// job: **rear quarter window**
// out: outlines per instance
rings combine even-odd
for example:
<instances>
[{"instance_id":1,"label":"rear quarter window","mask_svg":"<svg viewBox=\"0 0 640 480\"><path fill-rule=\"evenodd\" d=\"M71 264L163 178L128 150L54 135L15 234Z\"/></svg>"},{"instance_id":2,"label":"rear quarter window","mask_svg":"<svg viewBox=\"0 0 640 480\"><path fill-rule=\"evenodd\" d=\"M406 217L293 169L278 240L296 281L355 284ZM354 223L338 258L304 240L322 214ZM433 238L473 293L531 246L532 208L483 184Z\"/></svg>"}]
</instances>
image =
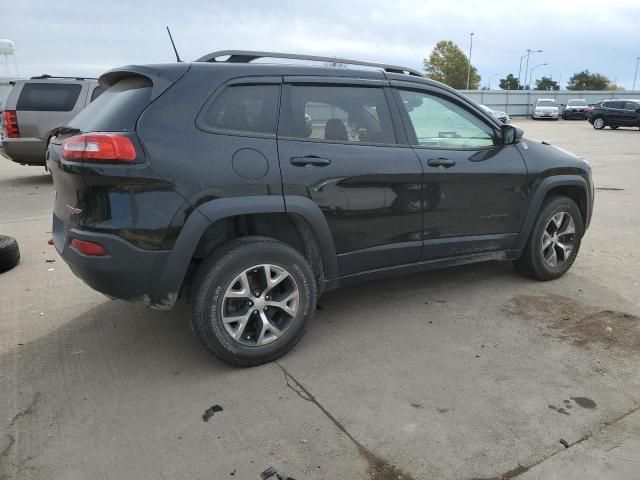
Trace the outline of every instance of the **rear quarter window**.
<instances>
[{"instance_id":1,"label":"rear quarter window","mask_svg":"<svg viewBox=\"0 0 640 480\"><path fill-rule=\"evenodd\" d=\"M83 86L79 84L50 83L38 82L36 83L26 83L21 90L16 106L16 110L21 111L52 111L63 112L73 110Z\"/></svg>"},{"instance_id":2,"label":"rear quarter window","mask_svg":"<svg viewBox=\"0 0 640 480\"><path fill-rule=\"evenodd\" d=\"M152 81L144 77L128 77L117 82L102 93L68 123L68 127L77 128L84 132L95 131L131 131L135 130L137 119L149 104L151 100Z\"/></svg>"}]
</instances>

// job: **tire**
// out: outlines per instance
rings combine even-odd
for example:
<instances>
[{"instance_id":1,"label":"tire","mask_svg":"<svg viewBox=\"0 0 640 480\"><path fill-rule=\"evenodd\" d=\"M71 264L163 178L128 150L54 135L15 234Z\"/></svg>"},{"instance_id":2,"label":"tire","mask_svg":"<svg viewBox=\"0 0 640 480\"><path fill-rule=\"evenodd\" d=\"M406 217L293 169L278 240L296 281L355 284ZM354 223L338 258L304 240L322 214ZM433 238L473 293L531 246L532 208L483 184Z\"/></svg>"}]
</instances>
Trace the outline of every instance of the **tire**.
<instances>
[{"instance_id":1,"label":"tire","mask_svg":"<svg viewBox=\"0 0 640 480\"><path fill-rule=\"evenodd\" d=\"M573 200L564 196L556 195L545 200L530 233L529 239L520 259L514 261L516 269L526 277L542 281L548 281L558 278L566 273L571 267L578 253L584 231L583 222L580 210ZM560 262L560 255L555 255L557 266L551 266L545 258L543 251L543 242L545 231L549 232L548 228L554 219L559 219L561 213L568 214L573 222L574 235L562 234L556 238L564 245L572 245L572 249L568 256ZM545 252L550 252L552 248L556 252L561 252L563 256L565 250L552 244ZM566 217L562 217L562 222L558 230L562 231L565 227L570 225ZM569 227L566 231L570 231Z\"/></svg>"},{"instance_id":2,"label":"tire","mask_svg":"<svg viewBox=\"0 0 640 480\"><path fill-rule=\"evenodd\" d=\"M605 125L604 119L601 117L596 117L593 122L592 124L594 129L604 129Z\"/></svg>"},{"instance_id":3,"label":"tire","mask_svg":"<svg viewBox=\"0 0 640 480\"><path fill-rule=\"evenodd\" d=\"M562 118L563 120L567 120L567 118L565 114L562 114Z\"/></svg>"},{"instance_id":4,"label":"tire","mask_svg":"<svg viewBox=\"0 0 640 480\"><path fill-rule=\"evenodd\" d=\"M0 235L0 273L7 271L15 267L19 263L20 255L18 244L16 240L12 237Z\"/></svg>"},{"instance_id":5,"label":"tire","mask_svg":"<svg viewBox=\"0 0 640 480\"><path fill-rule=\"evenodd\" d=\"M312 319L316 306L317 292L314 272L305 258L296 250L282 242L264 237L244 237L225 244L216 251L199 266L194 276L189 296L189 315L191 326L197 337L207 350L219 359L234 366L245 367L255 366L276 360L295 346L304 335ZM284 309L274 306L274 299L280 296L280 302L296 293L299 295L292 300L296 314L287 313ZM289 275L274 286L269 287L265 278L275 272L276 278L284 273ZM243 321L224 323L223 317L231 318L230 309ZM286 302L286 308L294 309ZM266 301L272 302L265 306Z\"/></svg>"},{"instance_id":6,"label":"tire","mask_svg":"<svg viewBox=\"0 0 640 480\"><path fill-rule=\"evenodd\" d=\"M618 125L611 125L610 128L615 130L616 129L620 128L619 127Z\"/></svg>"}]
</instances>

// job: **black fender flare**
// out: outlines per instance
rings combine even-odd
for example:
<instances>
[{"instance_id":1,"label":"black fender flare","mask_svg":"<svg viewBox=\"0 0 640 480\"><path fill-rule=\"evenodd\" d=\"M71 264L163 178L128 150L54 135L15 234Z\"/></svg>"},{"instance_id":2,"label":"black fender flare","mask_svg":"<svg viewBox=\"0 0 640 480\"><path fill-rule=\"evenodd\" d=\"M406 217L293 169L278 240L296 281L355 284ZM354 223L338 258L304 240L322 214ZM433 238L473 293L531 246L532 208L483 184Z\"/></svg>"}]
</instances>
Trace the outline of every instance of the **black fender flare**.
<instances>
[{"instance_id":1,"label":"black fender flare","mask_svg":"<svg viewBox=\"0 0 640 480\"><path fill-rule=\"evenodd\" d=\"M584 189L587 199L587 214L584 220L586 229L590 216L590 212L592 200L588 185L585 179L579 175L555 175L543 179L534 191L532 196L516 242L515 248L520 249L524 249L528 241L531 230L541 208L544 200L546 196L553 188L565 186L569 186L578 187Z\"/></svg>"},{"instance_id":2,"label":"black fender flare","mask_svg":"<svg viewBox=\"0 0 640 480\"><path fill-rule=\"evenodd\" d=\"M292 213L300 216L307 222L318 242L322 259L324 277L330 279L338 276L337 258L334 243L326 220L320 208L309 198L294 196L264 195L259 196L218 198L199 205L191 214L185 223L179 235L160 275L151 304L169 307L173 305L182 286L187 270L202 236L208 227L219 220L237 215L267 213Z\"/></svg>"}]
</instances>

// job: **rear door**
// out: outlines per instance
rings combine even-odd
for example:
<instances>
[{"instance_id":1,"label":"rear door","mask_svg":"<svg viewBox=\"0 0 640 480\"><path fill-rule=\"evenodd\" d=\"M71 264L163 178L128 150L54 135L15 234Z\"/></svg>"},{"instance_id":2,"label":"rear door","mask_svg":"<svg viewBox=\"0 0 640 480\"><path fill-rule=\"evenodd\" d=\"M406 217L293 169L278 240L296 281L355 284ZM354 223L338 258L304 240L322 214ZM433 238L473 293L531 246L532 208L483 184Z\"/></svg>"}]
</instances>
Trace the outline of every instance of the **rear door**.
<instances>
[{"instance_id":1,"label":"rear door","mask_svg":"<svg viewBox=\"0 0 640 480\"><path fill-rule=\"evenodd\" d=\"M407 134L424 170L424 247L422 256L424 260L512 248L524 216L527 204L527 170L523 159L515 145L501 145L499 127L470 105L440 89L424 86L412 86L407 82L392 82L397 87L394 92L408 130Z\"/></svg>"},{"instance_id":2,"label":"rear door","mask_svg":"<svg viewBox=\"0 0 640 480\"><path fill-rule=\"evenodd\" d=\"M338 256L339 274L344 275L418 261L422 246L422 169L419 161L404 140L404 133L400 128L399 114L391 96L386 80L313 77L285 77L285 81L278 134L278 147L285 199L289 196L301 196L311 199L322 211L330 229Z\"/></svg>"},{"instance_id":3,"label":"rear door","mask_svg":"<svg viewBox=\"0 0 640 480\"><path fill-rule=\"evenodd\" d=\"M624 125L626 121L626 113L624 109L625 101L609 101L603 103L603 106L606 110L606 120L608 124L617 125Z\"/></svg>"}]
</instances>

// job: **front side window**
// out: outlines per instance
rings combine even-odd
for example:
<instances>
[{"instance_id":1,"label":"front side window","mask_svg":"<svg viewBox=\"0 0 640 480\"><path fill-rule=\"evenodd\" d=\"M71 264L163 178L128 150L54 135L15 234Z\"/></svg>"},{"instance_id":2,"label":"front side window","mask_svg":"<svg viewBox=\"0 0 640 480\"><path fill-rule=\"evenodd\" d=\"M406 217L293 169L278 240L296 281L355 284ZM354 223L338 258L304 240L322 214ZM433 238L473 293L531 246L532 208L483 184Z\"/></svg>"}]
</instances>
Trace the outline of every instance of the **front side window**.
<instances>
[{"instance_id":1,"label":"front side window","mask_svg":"<svg viewBox=\"0 0 640 480\"><path fill-rule=\"evenodd\" d=\"M72 111L75 105L82 88L81 84L33 82L35 83L26 83L23 87L17 102L16 110L21 111Z\"/></svg>"},{"instance_id":2,"label":"front side window","mask_svg":"<svg viewBox=\"0 0 640 480\"><path fill-rule=\"evenodd\" d=\"M289 106L286 115L290 116L285 135L292 137L341 142L391 144L395 142L395 136L384 91L378 88L339 86L303 86L295 85L291 87Z\"/></svg>"},{"instance_id":3,"label":"front side window","mask_svg":"<svg viewBox=\"0 0 640 480\"><path fill-rule=\"evenodd\" d=\"M229 87L219 95L215 99L206 109L200 120L200 125L207 130L217 130L244 133L275 134L280 85L239 85Z\"/></svg>"},{"instance_id":4,"label":"front side window","mask_svg":"<svg viewBox=\"0 0 640 480\"><path fill-rule=\"evenodd\" d=\"M497 143L493 128L460 106L441 97L423 92L400 90L400 97L413 127L417 140L417 145L438 148L460 148L469 149L489 147Z\"/></svg>"}]
</instances>

